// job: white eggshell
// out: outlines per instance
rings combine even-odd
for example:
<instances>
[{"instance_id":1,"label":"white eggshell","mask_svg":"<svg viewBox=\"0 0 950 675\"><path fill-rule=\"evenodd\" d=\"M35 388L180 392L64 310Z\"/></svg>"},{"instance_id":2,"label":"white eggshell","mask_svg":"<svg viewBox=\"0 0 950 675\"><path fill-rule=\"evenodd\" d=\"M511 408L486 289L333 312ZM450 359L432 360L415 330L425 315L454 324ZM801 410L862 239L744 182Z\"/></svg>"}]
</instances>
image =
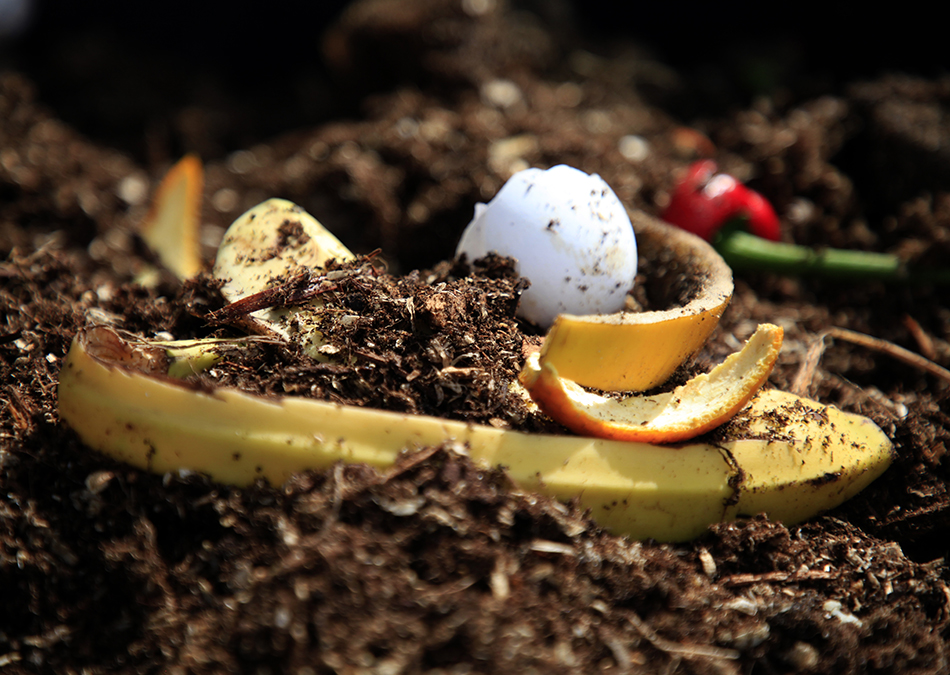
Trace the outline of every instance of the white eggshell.
<instances>
[{"instance_id":1,"label":"white eggshell","mask_svg":"<svg viewBox=\"0 0 950 675\"><path fill-rule=\"evenodd\" d=\"M565 165L559 165L547 170L533 168L515 173L487 206L477 203L474 218L463 233L456 254L466 253L470 261L493 251L516 259L518 272L532 282L521 298L517 314L543 327L550 326L558 314L597 314L618 312L623 308L626 294L632 288L637 269L636 240L629 217L615 193L597 174L591 175Z\"/></svg>"}]
</instances>

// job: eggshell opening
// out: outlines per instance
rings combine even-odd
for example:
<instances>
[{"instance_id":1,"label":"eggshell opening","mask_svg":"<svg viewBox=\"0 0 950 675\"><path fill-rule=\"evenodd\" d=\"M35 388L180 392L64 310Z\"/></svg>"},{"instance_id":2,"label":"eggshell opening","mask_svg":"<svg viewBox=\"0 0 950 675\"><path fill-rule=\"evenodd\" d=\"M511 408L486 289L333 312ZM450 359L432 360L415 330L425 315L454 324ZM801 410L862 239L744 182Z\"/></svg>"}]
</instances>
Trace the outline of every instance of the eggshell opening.
<instances>
[{"instance_id":1,"label":"eggshell opening","mask_svg":"<svg viewBox=\"0 0 950 675\"><path fill-rule=\"evenodd\" d=\"M456 252L474 260L492 251L517 259L518 273L530 280L531 286L521 297L518 315L542 327L549 327L559 314L604 314L620 311L633 284L637 269L637 247L632 225L624 207L611 188L597 174L591 175L565 165L559 165L547 170L533 168L516 173L487 205L476 204L475 216L462 235Z\"/></svg>"}]
</instances>

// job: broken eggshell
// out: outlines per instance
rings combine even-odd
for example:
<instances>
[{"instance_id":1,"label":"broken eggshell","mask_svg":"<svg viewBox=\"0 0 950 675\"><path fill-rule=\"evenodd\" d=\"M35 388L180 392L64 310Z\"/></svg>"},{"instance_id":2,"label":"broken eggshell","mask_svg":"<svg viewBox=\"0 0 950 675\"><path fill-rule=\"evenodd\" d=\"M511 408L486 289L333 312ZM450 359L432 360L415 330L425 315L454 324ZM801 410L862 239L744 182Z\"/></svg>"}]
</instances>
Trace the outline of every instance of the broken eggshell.
<instances>
[{"instance_id":1,"label":"broken eggshell","mask_svg":"<svg viewBox=\"0 0 950 675\"><path fill-rule=\"evenodd\" d=\"M514 174L488 205L477 204L474 218L463 233L456 252L473 260L493 251L516 259L519 274L530 280L531 286L521 296L518 315L544 328L549 327L558 314L609 314L623 310L626 295L632 288L637 269L637 245L632 225L624 207L612 189L596 174L590 175L566 165L559 165L547 170L532 168Z\"/></svg>"}]
</instances>

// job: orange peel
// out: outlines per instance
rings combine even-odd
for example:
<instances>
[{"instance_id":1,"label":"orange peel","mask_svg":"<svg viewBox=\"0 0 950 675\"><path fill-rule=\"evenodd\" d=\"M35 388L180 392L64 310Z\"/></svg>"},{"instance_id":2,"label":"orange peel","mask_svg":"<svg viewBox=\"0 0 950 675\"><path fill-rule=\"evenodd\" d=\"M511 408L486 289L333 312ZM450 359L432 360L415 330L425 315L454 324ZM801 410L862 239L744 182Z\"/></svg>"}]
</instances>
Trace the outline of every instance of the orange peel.
<instances>
[{"instance_id":1,"label":"orange peel","mask_svg":"<svg viewBox=\"0 0 950 675\"><path fill-rule=\"evenodd\" d=\"M691 439L726 422L745 406L767 380L779 354L783 339L783 328L770 324L761 324L742 349L730 356L708 373L699 375L669 392L646 396L636 395L617 399L589 392L573 382L559 376L557 368L545 358L543 352L530 357L521 373L520 381L540 408L553 419L578 434L615 440L657 443L671 443Z\"/></svg>"},{"instance_id":2,"label":"orange peel","mask_svg":"<svg viewBox=\"0 0 950 675\"><path fill-rule=\"evenodd\" d=\"M702 347L716 327L733 294L732 271L714 248L702 239L641 212L631 212L631 218L642 258L651 262L657 271L657 278L651 279L650 290L659 289L670 298L658 301L673 307L659 311L625 312L602 315L560 315L547 333L542 350L542 359L555 367L561 376L584 386L611 391L644 391L662 385L682 363Z\"/></svg>"},{"instance_id":3,"label":"orange peel","mask_svg":"<svg viewBox=\"0 0 950 675\"><path fill-rule=\"evenodd\" d=\"M140 235L149 248L155 252L162 264L182 281L198 274L202 268L199 231L200 227L200 211L204 180L204 173L201 161L196 155L189 154L184 157L169 170L159 186L150 209L139 230Z\"/></svg>"}]
</instances>

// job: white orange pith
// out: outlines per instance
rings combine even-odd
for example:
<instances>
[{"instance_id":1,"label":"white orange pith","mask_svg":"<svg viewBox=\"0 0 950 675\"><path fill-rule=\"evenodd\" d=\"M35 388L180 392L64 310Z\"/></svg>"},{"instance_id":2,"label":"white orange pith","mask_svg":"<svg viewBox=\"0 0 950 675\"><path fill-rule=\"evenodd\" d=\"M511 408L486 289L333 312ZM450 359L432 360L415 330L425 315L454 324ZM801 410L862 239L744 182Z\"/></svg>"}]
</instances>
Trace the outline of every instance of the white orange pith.
<instances>
[{"instance_id":1,"label":"white orange pith","mask_svg":"<svg viewBox=\"0 0 950 675\"><path fill-rule=\"evenodd\" d=\"M539 407L554 420L579 434L617 440L668 443L686 440L717 427L732 418L752 397L768 379L779 353L783 339L783 328L770 324L762 324L739 352L733 354L707 374L698 375L673 391L649 396L634 395L620 399L606 397L586 391L575 383L559 376L557 368L545 359L543 352L529 358L520 376L521 381Z\"/></svg>"},{"instance_id":2,"label":"white orange pith","mask_svg":"<svg viewBox=\"0 0 950 675\"><path fill-rule=\"evenodd\" d=\"M187 155L171 168L160 184L153 201L151 209L140 227L140 234L145 242L158 256L162 264L182 280L195 276L201 269L199 232L200 228L200 210L204 179L203 167L199 158L193 155Z\"/></svg>"}]
</instances>

